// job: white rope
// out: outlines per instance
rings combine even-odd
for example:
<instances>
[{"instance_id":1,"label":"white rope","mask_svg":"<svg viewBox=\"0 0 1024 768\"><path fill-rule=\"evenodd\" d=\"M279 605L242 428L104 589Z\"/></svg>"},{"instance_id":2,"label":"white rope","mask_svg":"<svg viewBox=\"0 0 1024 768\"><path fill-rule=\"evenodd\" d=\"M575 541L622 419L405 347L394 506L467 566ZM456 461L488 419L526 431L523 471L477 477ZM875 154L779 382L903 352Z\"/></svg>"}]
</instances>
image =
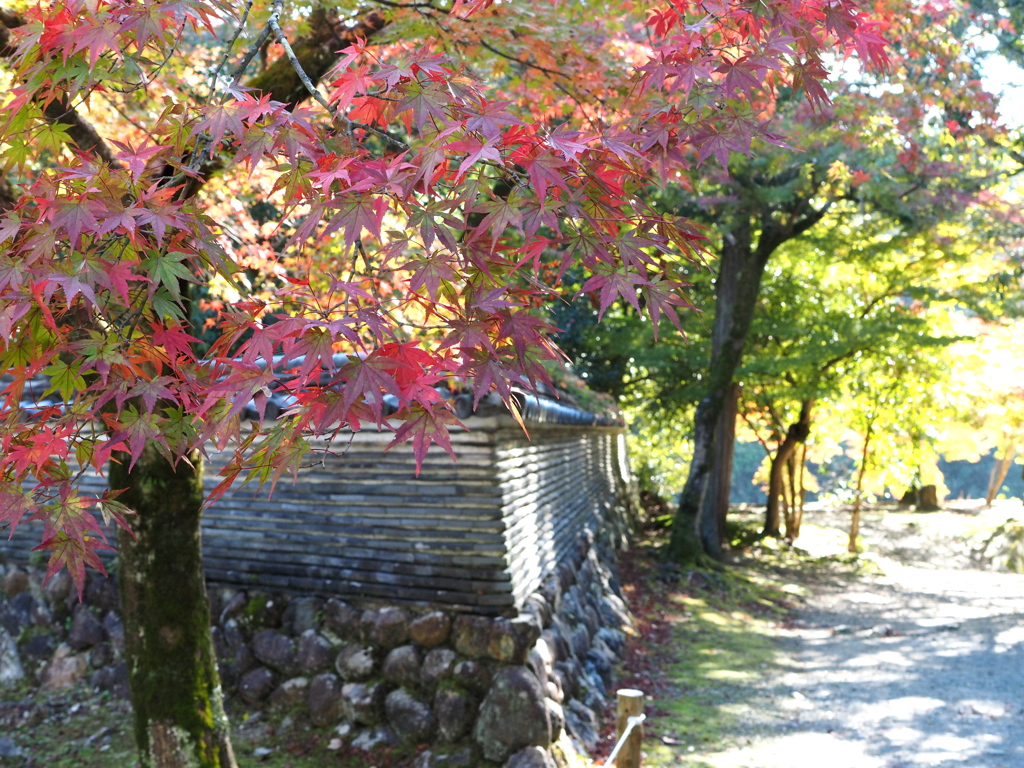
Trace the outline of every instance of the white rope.
<instances>
[{"instance_id":1,"label":"white rope","mask_svg":"<svg viewBox=\"0 0 1024 768\"><path fill-rule=\"evenodd\" d=\"M603 766L611 766L625 742L627 738L635 727L643 723L645 719L645 714L641 714L637 716L630 716L627 721L627 725L614 748L609 756L603 764Z\"/></svg>"}]
</instances>

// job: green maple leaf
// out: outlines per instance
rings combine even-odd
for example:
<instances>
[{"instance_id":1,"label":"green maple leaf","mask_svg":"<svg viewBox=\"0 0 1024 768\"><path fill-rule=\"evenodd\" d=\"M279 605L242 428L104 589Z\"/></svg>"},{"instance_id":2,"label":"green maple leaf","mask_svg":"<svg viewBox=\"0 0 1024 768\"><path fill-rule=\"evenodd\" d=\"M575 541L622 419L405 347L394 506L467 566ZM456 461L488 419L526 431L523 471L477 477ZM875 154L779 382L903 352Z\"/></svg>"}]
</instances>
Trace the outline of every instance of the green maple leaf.
<instances>
[{"instance_id":1,"label":"green maple leaf","mask_svg":"<svg viewBox=\"0 0 1024 768\"><path fill-rule=\"evenodd\" d=\"M142 267L154 284L164 286L173 298L177 300L181 298L179 287L180 280L191 281L195 278L188 266L182 262L189 256L179 252L173 252L163 256L153 256L148 258L143 262Z\"/></svg>"},{"instance_id":2,"label":"green maple leaf","mask_svg":"<svg viewBox=\"0 0 1024 768\"><path fill-rule=\"evenodd\" d=\"M44 394L56 391L60 393L62 401L67 402L71 400L75 392L86 388L86 383L83 377L79 375L81 361L77 361L67 364L59 360L44 369L43 373L50 377L50 386Z\"/></svg>"}]
</instances>

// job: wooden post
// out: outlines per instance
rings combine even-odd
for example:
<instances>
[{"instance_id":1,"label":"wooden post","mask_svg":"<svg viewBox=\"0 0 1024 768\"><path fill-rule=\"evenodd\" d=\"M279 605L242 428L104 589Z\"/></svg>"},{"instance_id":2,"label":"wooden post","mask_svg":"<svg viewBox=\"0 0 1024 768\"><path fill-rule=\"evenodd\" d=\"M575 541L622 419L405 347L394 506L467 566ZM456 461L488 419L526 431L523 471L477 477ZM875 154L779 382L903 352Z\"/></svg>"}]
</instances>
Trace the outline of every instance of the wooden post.
<instances>
[{"instance_id":1,"label":"wooden post","mask_svg":"<svg viewBox=\"0 0 1024 768\"><path fill-rule=\"evenodd\" d=\"M621 738L628 724L628 718L642 715L644 707L644 695L642 691L631 689L619 689L617 693L617 738ZM641 762L641 751L643 735L642 730L642 725L636 725L619 752L615 762L615 768L640 768Z\"/></svg>"}]
</instances>

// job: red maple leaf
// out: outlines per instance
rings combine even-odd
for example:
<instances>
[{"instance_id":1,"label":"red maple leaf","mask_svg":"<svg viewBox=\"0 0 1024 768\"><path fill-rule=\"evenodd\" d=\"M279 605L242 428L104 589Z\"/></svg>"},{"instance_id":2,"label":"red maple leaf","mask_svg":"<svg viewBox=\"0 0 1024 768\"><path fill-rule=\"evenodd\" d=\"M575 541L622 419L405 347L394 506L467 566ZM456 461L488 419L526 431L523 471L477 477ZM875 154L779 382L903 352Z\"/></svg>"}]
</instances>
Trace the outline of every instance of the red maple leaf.
<instances>
[{"instance_id":1,"label":"red maple leaf","mask_svg":"<svg viewBox=\"0 0 1024 768\"><path fill-rule=\"evenodd\" d=\"M457 460L450 441L449 430L451 426L463 426L446 405L435 405L431 407L421 404L417 404L411 408L411 413L397 430L393 439L386 450L406 441L411 441L416 467L416 476L420 474L423 461L431 444L437 444L449 454L453 461Z\"/></svg>"}]
</instances>

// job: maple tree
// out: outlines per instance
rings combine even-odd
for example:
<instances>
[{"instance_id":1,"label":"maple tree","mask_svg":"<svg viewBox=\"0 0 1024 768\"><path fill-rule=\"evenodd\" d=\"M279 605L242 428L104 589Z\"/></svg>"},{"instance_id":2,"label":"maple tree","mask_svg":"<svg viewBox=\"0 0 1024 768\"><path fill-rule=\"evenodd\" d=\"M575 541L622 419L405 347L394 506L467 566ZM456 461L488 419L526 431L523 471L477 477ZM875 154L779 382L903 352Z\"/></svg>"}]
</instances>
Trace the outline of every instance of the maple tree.
<instances>
[{"instance_id":1,"label":"maple tree","mask_svg":"<svg viewBox=\"0 0 1024 768\"><path fill-rule=\"evenodd\" d=\"M921 263L947 265L965 257L948 243L969 242L985 230L1019 231L1014 205L1000 199L1000 185L1021 170L1013 135L1001 122L996 102L975 77L976 49L949 32L962 26L964 15L958 6L927 6L891 16L899 41L887 72L875 75L856 68L826 87L833 104L815 112L804 98L777 98L774 105L777 128L804 152L766 147L752 156L733 154L726 169L714 166L693 170L689 187L671 187L659 196L658 207L706 224L717 277L709 286L700 272L690 272L691 298L712 319L687 324L687 340L652 346L642 318L625 307L613 319L613 328L597 327L561 312L558 322L571 324L565 341L596 385L644 402L635 409L677 433L682 420L694 423L688 455L689 473L673 528L673 547L680 558L719 554L728 499L737 389L733 385L744 382L744 354L766 352L748 347L749 336L765 298L760 287L764 279L785 285L790 273L785 251L809 240L821 244L824 261L877 256L905 242L914 247L923 238L935 247ZM810 396L779 429L782 435L794 430L782 457L802 443L814 405ZM778 492L769 506L766 534L779 534ZM781 312L795 324L808 316L800 306ZM972 254L981 262L995 259L991 247ZM991 286L1013 279L1010 270L1003 268ZM782 374L786 362L757 359ZM940 289L964 294L966 283ZM874 267L888 269L884 257Z\"/></svg>"},{"instance_id":2,"label":"maple tree","mask_svg":"<svg viewBox=\"0 0 1024 768\"><path fill-rule=\"evenodd\" d=\"M723 234L719 249L714 331L705 392L696 407L693 457L673 530L672 548L681 557L718 556L728 493L708 489L728 487L732 445L730 424L734 402L727 396L741 362L765 269L778 247L820 225L826 215L843 215L849 222L883 217L896 234L925 230L990 198L992 189L1020 167L1012 161L1012 147L993 100L973 74L971 46L949 38L947 31L963 17L958 6L925 6L894 15L892 28L900 42L884 77L856 71L834 83L833 107L815 117L803 103L790 106L788 132L807 155L738 157L717 179L706 173L696 183L699 194L690 206L717 224ZM777 523L766 528L768 534L777 533Z\"/></svg>"},{"instance_id":3,"label":"maple tree","mask_svg":"<svg viewBox=\"0 0 1024 768\"><path fill-rule=\"evenodd\" d=\"M13 378L0 399L0 522L13 528L27 520L42 522L42 549L52 552L46 577L67 566L80 590L87 566L103 569L96 552L107 545L100 517L117 523L136 728L143 764L232 765L233 760L209 643L198 543L202 450L209 443L236 448L218 493L240 478L273 485L310 453L306 437L386 424L384 399L397 401L395 442L411 441L418 462L433 442L449 452L448 429L460 426L435 385L452 376L471 383L476 400L495 389L515 414L513 389L547 379L542 362L558 355L538 306L551 291L537 278L543 259L586 273L582 291L597 293L602 311L619 299L645 311L655 326L687 307L679 266L699 258L703 234L686 219L657 211L645 190L760 142L782 143L769 124L776 92L801 88L817 106L825 103L822 56L838 45L876 66L885 60L879 26L848 2L624 3L611 18L588 3L519 5L483 1L384 3L347 19L331 8L247 3L240 12L221 0L75 1L47 6L15 6L0 13L0 56L3 60L0 312L3 369ZM243 432L240 416L251 399L261 413L282 376L295 404L284 417ZM61 401L25 420L18 411L26 380L38 373L48 374ZM96 498L81 495L74 484L82 466L108 471L112 490ZM211 309L218 335L200 355L193 317ZM274 213L261 219L250 212L258 201Z\"/></svg>"},{"instance_id":4,"label":"maple tree","mask_svg":"<svg viewBox=\"0 0 1024 768\"><path fill-rule=\"evenodd\" d=\"M1001 303L994 287L1009 272L1010 262L998 256L1005 239L987 240L983 218L976 213L974 221L946 222L933 229L896 236L887 219L861 220L858 227L845 227L827 219L819 229L781 249L774 263L775 274L767 276L748 346L748 359L737 374L744 387L740 408L743 421L767 452L768 493L764 530L779 535L784 520L788 539L798 538L803 496L795 490L802 484L808 439L819 407L827 414L824 429L834 436L846 433L850 414L863 409L856 402L846 403L844 395L869 367L893 368L905 379L919 380L929 393L948 385L944 367L926 362L959 339L950 322L950 313L965 313L985 302ZM910 464L908 447L922 442L940 419L927 417L936 409L906 404L874 417L875 431L883 424L885 435L874 442L901 446L883 453L889 472L881 482L899 490L911 483L899 470ZM811 455L819 465L843 450L841 439L819 440ZM898 417L917 413L901 424Z\"/></svg>"}]
</instances>

